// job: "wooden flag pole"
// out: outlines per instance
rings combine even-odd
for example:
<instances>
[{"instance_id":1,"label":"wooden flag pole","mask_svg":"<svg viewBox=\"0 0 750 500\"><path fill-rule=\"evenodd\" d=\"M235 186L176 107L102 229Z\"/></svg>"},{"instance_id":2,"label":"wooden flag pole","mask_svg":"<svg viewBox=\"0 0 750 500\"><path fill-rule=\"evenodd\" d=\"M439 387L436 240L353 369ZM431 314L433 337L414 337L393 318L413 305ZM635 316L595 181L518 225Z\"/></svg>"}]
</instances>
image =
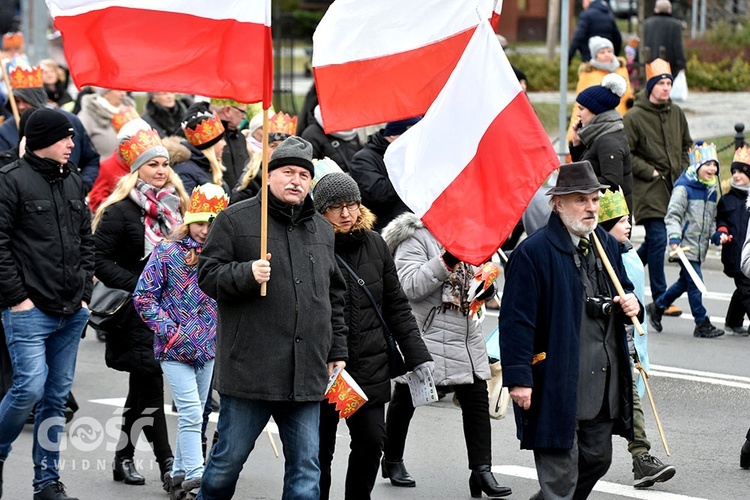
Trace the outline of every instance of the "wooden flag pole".
<instances>
[{"instance_id":1,"label":"wooden flag pole","mask_svg":"<svg viewBox=\"0 0 750 500\"><path fill-rule=\"evenodd\" d=\"M262 109L263 116L262 129L263 136L262 141L262 166L261 209L261 224L260 247L260 258L265 259L267 255L268 209L268 176L269 146L268 142L269 132L268 109ZM264 297L267 291L267 283L265 282L260 285L260 295Z\"/></svg>"},{"instance_id":2,"label":"wooden flag pole","mask_svg":"<svg viewBox=\"0 0 750 500\"><path fill-rule=\"evenodd\" d=\"M17 129L20 125L20 117L15 99L7 71L8 58L1 61L3 79L5 83L6 87L8 91L8 96L12 111L16 123Z\"/></svg>"},{"instance_id":3,"label":"wooden flag pole","mask_svg":"<svg viewBox=\"0 0 750 500\"><path fill-rule=\"evenodd\" d=\"M619 280L595 232L592 232L594 242L604 265L611 279L615 286L617 292L620 297L624 297L625 293ZM640 335L644 335L645 333L639 321L636 316L631 316L630 318L636 330Z\"/></svg>"}]
</instances>

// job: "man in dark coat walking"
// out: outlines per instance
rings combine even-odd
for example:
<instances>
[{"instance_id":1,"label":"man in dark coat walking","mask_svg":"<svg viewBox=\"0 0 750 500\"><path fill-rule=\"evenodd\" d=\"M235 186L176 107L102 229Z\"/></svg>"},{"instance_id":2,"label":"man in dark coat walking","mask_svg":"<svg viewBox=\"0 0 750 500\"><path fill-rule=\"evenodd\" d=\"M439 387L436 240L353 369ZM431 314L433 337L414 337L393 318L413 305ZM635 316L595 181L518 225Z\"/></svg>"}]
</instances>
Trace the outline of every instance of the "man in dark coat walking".
<instances>
[{"instance_id":1,"label":"man in dark coat walking","mask_svg":"<svg viewBox=\"0 0 750 500\"><path fill-rule=\"evenodd\" d=\"M344 297L346 286L334 256L334 234L331 224L315 211L309 189L314 172L311 144L298 137L289 137L275 150L269 162L269 191L221 211L212 226L199 261L199 285L204 292L217 300L219 323L214 387L221 394L221 411L218 423L219 440L212 449L204 472L199 499L210 500L232 498L240 472L259 435L272 415L278 427L285 454L285 472L282 499L319 499L319 406L324 394L329 375L337 365L344 366L347 358L347 328L344 321ZM259 255L261 198L268 194L268 255ZM267 284L267 297L259 295L262 283Z\"/></svg>"},{"instance_id":2,"label":"man in dark coat walking","mask_svg":"<svg viewBox=\"0 0 750 500\"><path fill-rule=\"evenodd\" d=\"M678 73L686 68L686 59L684 51L682 31L682 25L680 21L672 17L672 6L670 0L658 0L655 5L654 15L646 19L644 23L644 46L650 50L650 56L645 62L649 63L658 58L662 58L669 62L673 76L677 76ZM663 56L660 51L661 46L666 50Z\"/></svg>"},{"instance_id":3,"label":"man in dark coat walking","mask_svg":"<svg viewBox=\"0 0 750 500\"><path fill-rule=\"evenodd\" d=\"M606 187L599 183L588 161L561 165L556 187L551 189L553 212L547 225L522 242L513 253L508 265L499 322L500 340L503 363L503 384L510 389L521 448L533 450L541 490L534 498L559 499L586 498L611 464L611 434L632 437L632 384L625 325L642 310L622 265L616 240L597 225L600 190ZM590 238L594 230L627 293L620 297L602 265L603 258Z\"/></svg>"},{"instance_id":4,"label":"man in dark coat walking","mask_svg":"<svg viewBox=\"0 0 750 500\"><path fill-rule=\"evenodd\" d=\"M576 52L580 51L582 62L588 62L593 56L590 52L588 43L590 38L594 36L599 36L609 40L613 43L615 57L620 54L622 43L622 38L618 28L613 14L608 4L605 0L583 0L583 6L584 10L579 14L578 19L577 27L570 45L568 64L571 62Z\"/></svg>"}]
</instances>

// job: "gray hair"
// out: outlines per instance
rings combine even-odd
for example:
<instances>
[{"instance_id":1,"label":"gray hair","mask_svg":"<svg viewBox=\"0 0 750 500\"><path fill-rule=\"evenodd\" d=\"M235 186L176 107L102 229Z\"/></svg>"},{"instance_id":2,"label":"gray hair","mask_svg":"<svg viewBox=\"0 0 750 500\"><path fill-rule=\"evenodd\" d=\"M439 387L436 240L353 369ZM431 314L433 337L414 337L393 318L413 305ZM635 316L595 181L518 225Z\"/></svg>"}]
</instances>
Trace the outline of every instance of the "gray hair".
<instances>
[{"instance_id":1,"label":"gray hair","mask_svg":"<svg viewBox=\"0 0 750 500\"><path fill-rule=\"evenodd\" d=\"M672 14L672 6L670 0L657 0L655 4L654 12L658 14L661 13Z\"/></svg>"}]
</instances>

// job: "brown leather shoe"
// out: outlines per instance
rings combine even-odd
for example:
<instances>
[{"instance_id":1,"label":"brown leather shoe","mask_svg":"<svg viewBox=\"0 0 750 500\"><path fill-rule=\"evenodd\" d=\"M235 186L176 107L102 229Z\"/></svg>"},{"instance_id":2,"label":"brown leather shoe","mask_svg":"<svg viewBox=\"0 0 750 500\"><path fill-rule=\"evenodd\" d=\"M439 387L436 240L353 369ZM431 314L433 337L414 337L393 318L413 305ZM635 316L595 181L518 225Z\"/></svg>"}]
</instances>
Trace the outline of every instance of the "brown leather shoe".
<instances>
[{"instance_id":1,"label":"brown leather shoe","mask_svg":"<svg viewBox=\"0 0 750 500\"><path fill-rule=\"evenodd\" d=\"M672 304L664 310L663 315L666 316L677 317L682 315L683 311L678 307L673 304Z\"/></svg>"}]
</instances>

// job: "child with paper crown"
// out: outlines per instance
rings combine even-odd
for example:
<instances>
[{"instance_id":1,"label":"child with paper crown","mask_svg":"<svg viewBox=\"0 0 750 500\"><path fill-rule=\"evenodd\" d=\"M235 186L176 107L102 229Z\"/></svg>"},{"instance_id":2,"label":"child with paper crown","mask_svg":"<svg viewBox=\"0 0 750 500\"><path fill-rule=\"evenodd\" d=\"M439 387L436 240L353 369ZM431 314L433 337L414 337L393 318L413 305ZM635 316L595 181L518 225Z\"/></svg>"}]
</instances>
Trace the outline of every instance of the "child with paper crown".
<instances>
[{"instance_id":1,"label":"child with paper crown","mask_svg":"<svg viewBox=\"0 0 750 500\"><path fill-rule=\"evenodd\" d=\"M744 275L740 267L742 248L747 230L750 213L747 203L750 184L750 148L743 146L736 150L731 167L731 189L718 201L717 221L718 231L727 235L727 243L722 246L722 262L724 266L724 273L734 280L736 288L733 294L726 314L725 329L738 335L747 336L749 331L742 325L746 314L750 318L750 278Z\"/></svg>"},{"instance_id":2,"label":"child with paper crown","mask_svg":"<svg viewBox=\"0 0 750 500\"><path fill-rule=\"evenodd\" d=\"M178 414L178 435L173 467L170 476L163 478L170 491L170 498L183 498L182 493L198 492L203 471L203 458L201 442L202 415L210 390L215 354L216 340L217 306L215 300L204 294L198 285L197 262L211 224L218 213L228 205L228 197L220 186L209 183L195 187L183 222L167 240L162 241L153 252L141 275L133 295L135 306L144 322L154 331L154 354L170 384Z\"/></svg>"},{"instance_id":3,"label":"child with paper crown","mask_svg":"<svg viewBox=\"0 0 750 500\"><path fill-rule=\"evenodd\" d=\"M701 264L705 259L710 241L716 245L722 245L729 241L729 235L716 230L716 219L719 183L718 178L719 164L715 144L700 141L689 152L690 166L676 181L669 203L665 220L669 247L673 252L682 247L688 262L698 276L702 281ZM678 280L659 297L647 306L650 324L658 332L662 331L661 319L666 307L687 291L690 306L695 322L694 337L713 338L723 335L724 331L712 325L702 301L702 293L686 269L684 264L680 262L681 269Z\"/></svg>"},{"instance_id":4,"label":"child with paper crown","mask_svg":"<svg viewBox=\"0 0 750 500\"><path fill-rule=\"evenodd\" d=\"M624 195L621 190L616 191L606 190L600 198L598 224L612 235L620 244L622 262L635 289L635 293L641 303L645 303L645 271L641 260L629 239L631 227L629 220L629 212ZM627 444L633 460L634 486L638 488L646 488L652 486L657 482L664 482L672 478L676 472L674 466L665 464L649 454L651 446L646 434L644 417L640 397L644 394L645 386L641 376L634 378L633 407L634 437ZM635 334L633 326L626 327L631 356L648 372L649 366L647 347L647 329L645 323L641 325L645 335Z\"/></svg>"}]
</instances>

